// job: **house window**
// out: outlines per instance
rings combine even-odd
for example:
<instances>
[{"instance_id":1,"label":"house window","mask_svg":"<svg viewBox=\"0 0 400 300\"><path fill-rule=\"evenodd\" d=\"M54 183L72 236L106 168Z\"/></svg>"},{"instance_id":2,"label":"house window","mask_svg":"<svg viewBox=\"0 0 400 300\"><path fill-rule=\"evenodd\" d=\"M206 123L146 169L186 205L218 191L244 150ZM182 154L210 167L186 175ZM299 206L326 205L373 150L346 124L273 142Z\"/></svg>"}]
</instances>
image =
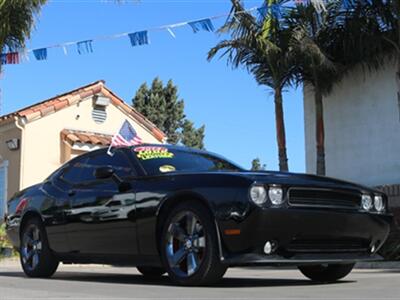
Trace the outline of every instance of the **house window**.
<instances>
[{"instance_id":1,"label":"house window","mask_svg":"<svg viewBox=\"0 0 400 300\"><path fill-rule=\"evenodd\" d=\"M0 164L0 222L2 221L6 211L7 199L7 177L8 165L8 161L4 161L4 162Z\"/></svg>"},{"instance_id":2,"label":"house window","mask_svg":"<svg viewBox=\"0 0 400 300\"><path fill-rule=\"evenodd\" d=\"M94 105L93 108L92 114L92 118L97 124L101 124L106 120L107 116L106 110L106 106Z\"/></svg>"}]
</instances>

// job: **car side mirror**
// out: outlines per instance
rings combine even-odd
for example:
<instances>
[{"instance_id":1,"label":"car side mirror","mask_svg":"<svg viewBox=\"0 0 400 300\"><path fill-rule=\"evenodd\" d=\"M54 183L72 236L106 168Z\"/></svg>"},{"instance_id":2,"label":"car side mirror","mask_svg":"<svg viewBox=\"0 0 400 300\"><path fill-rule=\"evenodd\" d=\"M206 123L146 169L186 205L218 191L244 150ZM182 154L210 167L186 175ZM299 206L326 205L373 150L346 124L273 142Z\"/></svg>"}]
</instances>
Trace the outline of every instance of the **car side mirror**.
<instances>
[{"instance_id":1,"label":"car side mirror","mask_svg":"<svg viewBox=\"0 0 400 300\"><path fill-rule=\"evenodd\" d=\"M95 168L94 174L95 178L100 179L105 179L113 177L114 173L114 172L113 168L109 167L100 167L96 169Z\"/></svg>"}]
</instances>

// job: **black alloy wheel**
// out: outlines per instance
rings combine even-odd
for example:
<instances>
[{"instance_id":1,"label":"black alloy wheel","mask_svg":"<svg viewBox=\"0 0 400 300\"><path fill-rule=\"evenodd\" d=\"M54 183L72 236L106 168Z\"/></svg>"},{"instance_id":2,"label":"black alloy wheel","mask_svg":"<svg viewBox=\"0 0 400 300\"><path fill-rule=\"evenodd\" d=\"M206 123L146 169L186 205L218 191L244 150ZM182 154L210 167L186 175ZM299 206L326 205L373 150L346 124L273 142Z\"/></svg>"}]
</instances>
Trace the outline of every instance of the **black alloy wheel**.
<instances>
[{"instance_id":1,"label":"black alloy wheel","mask_svg":"<svg viewBox=\"0 0 400 300\"><path fill-rule=\"evenodd\" d=\"M319 265L299 266L299 269L303 275L312 280L318 282L334 282L339 280L345 277L353 270L354 264L328 264L324 265Z\"/></svg>"},{"instance_id":2,"label":"black alloy wheel","mask_svg":"<svg viewBox=\"0 0 400 300\"><path fill-rule=\"evenodd\" d=\"M203 285L212 283L222 278L227 268L222 265L218 253L218 243L215 225L211 218L208 210L201 203L194 201L188 201L178 205L169 213L165 220L162 232L161 254L164 265L171 279L175 282L182 285Z\"/></svg>"},{"instance_id":3,"label":"black alloy wheel","mask_svg":"<svg viewBox=\"0 0 400 300\"><path fill-rule=\"evenodd\" d=\"M25 274L29 277L51 277L57 269L59 262L49 248L47 237L41 221L37 218L32 218L27 221L22 229L21 234L20 257L20 262Z\"/></svg>"}]
</instances>

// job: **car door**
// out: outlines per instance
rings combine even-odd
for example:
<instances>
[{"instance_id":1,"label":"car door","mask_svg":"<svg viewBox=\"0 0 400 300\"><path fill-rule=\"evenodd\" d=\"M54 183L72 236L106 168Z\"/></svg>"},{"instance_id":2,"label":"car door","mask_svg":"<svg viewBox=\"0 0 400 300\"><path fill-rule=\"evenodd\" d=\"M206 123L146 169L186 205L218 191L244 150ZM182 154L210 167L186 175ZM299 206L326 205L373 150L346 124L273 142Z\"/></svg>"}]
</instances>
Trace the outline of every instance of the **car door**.
<instances>
[{"instance_id":1,"label":"car door","mask_svg":"<svg viewBox=\"0 0 400 300\"><path fill-rule=\"evenodd\" d=\"M60 179L61 174L68 168L80 160L77 160L60 168L51 175L42 183L41 190L45 198L41 209L41 213L44 219L46 226L47 236L50 245L53 250L59 253L65 253L69 252L69 245L66 232L68 227L68 221L65 213L69 208L69 197L68 192L70 188L69 184ZM75 168L74 171L78 171Z\"/></svg>"},{"instance_id":2,"label":"car door","mask_svg":"<svg viewBox=\"0 0 400 300\"><path fill-rule=\"evenodd\" d=\"M133 187L120 191L120 186L115 179L111 178L99 179L95 178L94 173L97 168L106 167L112 167L116 175L122 180L126 180L132 182L135 172L125 154L121 150L116 150L113 156L109 156L105 151L96 151L81 165L82 171L79 176L80 181L74 184L70 194L70 207L68 219L72 220L68 234L71 251L83 254L97 254L101 255L114 254L121 254L134 255L138 252L136 231L135 210L135 195Z\"/></svg>"}]
</instances>

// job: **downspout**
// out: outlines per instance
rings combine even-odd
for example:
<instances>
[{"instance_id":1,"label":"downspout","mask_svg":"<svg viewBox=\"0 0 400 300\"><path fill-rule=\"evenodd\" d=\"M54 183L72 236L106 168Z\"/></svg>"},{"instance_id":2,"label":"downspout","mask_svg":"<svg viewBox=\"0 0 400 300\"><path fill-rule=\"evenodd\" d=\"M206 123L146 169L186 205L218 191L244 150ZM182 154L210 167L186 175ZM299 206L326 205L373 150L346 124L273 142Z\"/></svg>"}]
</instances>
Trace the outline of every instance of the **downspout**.
<instances>
[{"instance_id":1,"label":"downspout","mask_svg":"<svg viewBox=\"0 0 400 300\"><path fill-rule=\"evenodd\" d=\"M21 130L20 152L20 175L19 190L21 190L24 185L23 186L24 175L24 171L25 151L25 123L24 119L21 119L17 117L15 117L15 124L18 129ZM19 124L21 121L22 125Z\"/></svg>"}]
</instances>

